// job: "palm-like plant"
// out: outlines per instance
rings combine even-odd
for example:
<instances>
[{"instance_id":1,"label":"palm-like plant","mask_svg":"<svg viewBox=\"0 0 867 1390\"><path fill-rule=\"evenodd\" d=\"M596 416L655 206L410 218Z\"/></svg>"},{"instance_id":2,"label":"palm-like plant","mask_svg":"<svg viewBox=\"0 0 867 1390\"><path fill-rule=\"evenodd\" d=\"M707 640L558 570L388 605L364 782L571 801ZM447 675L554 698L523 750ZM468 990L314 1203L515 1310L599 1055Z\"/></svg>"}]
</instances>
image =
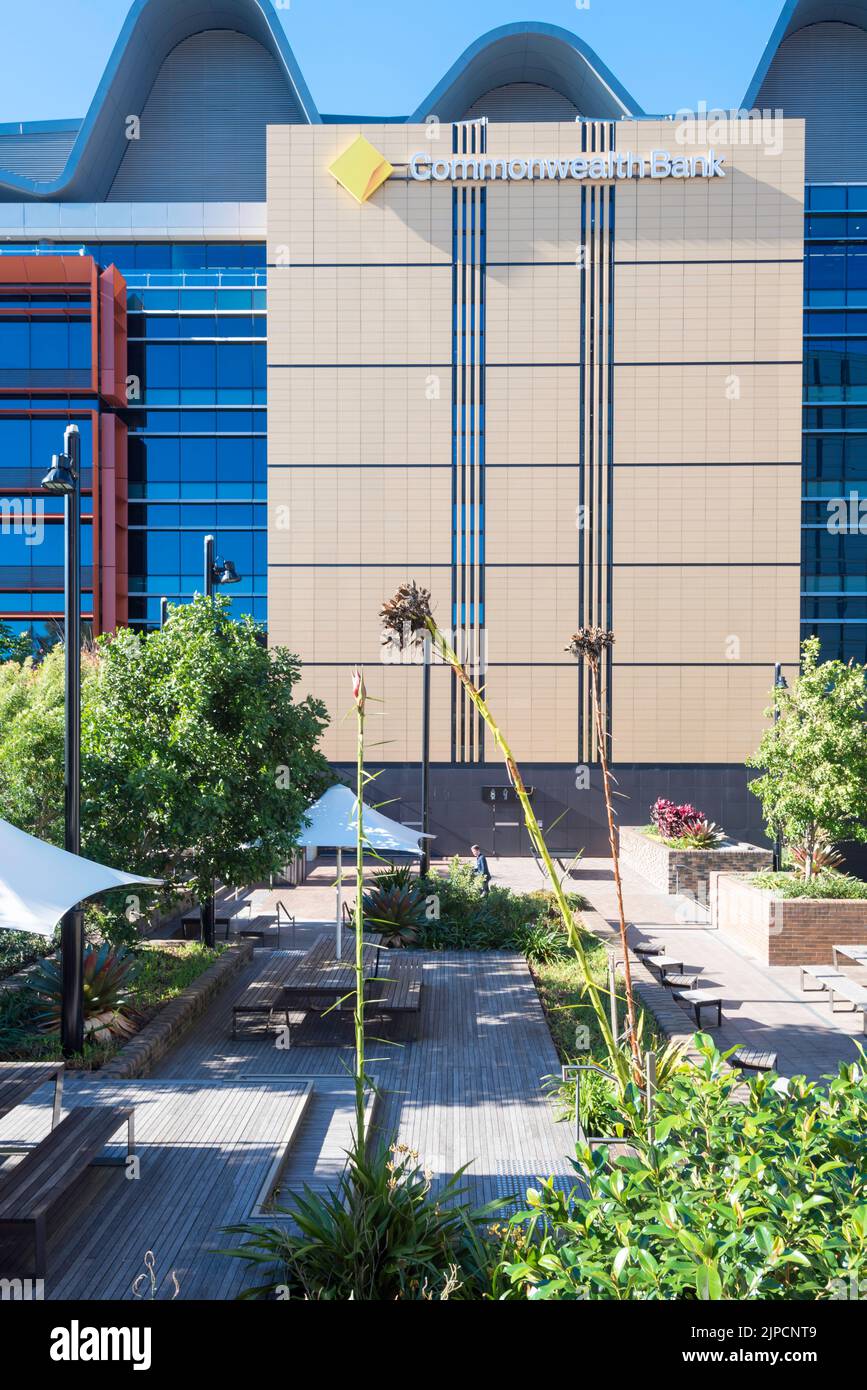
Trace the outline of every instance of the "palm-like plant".
<instances>
[{"instance_id":1,"label":"palm-like plant","mask_svg":"<svg viewBox=\"0 0 867 1390\"><path fill-rule=\"evenodd\" d=\"M130 1000L130 988L138 962L134 955L105 942L86 950L83 962L83 1003L85 1040L100 1043L126 1039L136 1032L138 1026ZM31 975L30 986L36 994L41 1008L36 1018L43 1031L50 1034L59 1033L62 1007L62 973L60 960L47 960Z\"/></svg>"}]
</instances>

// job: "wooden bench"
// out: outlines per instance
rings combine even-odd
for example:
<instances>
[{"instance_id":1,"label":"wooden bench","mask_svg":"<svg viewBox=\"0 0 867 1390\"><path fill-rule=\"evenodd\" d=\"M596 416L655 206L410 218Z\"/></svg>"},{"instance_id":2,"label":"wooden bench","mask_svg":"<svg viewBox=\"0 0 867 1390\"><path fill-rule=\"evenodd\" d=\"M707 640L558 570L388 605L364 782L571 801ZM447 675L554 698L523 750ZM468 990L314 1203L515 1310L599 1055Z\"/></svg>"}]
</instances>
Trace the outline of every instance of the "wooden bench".
<instances>
[{"instance_id":1,"label":"wooden bench","mask_svg":"<svg viewBox=\"0 0 867 1390\"><path fill-rule=\"evenodd\" d=\"M422 966L410 960L399 958L399 952L393 950L390 954L390 969L388 975L371 981L365 993L365 1015L393 1018L415 1015L416 1033L420 1022L424 982ZM354 1001L348 1001L348 1007L354 1007Z\"/></svg>"},{"instance_id":2,"label":"wooden bench","mask_svg":"<svg viewBox=\"0 0 867 1390\"><path fill-rule=\"evenodd\" d=\"M674 997L692 1009L697 1027L701 1029L701 1008L716 1008L717 1012L716 1027L721 1026L721 1009L723 996L716 988L701 988L682 991L675 991Z\"/></svg>"},{"instance_id":3,"label":"wooden bench","mask_svg":"<svg viewBox=\"0 0 867 1390\"><path fill-rule=\"evenodd\" d=\"M288 1010L284 992L285 981L297 964L297 959L291 956L275 955L269 960L255 980L250 983L233 1005L232 1037L236 1039L239 1020L243 1016L261 1018L264 1014L267 1028L271 1027L274 1015L282 1012L288 1027Z\"/></svg>"},{"instance_id":4,"label":"wooden bench","mask_svg":"<svg viewBox=\"0 0 867 1390\"><path fill-rule=\"evenodd\" d=\"M665 948L646 943L642 943L632 948L635 954L642 958L646 957L661 956L665 955Z\"/></svg>"},{"instance_id":5,"label":"wooden bench","mask_svg":"<svg viewBox=\"0 0 867 1390\"><path fill-rule=\"evenodd\" d=\"M234 918L238 923L237 931L232 935L237 935L239 939L253 938L258 940L261 947L265 946L269 928L275 925L277 919L273 916L258 915L251 918ZM277 940L279 945L279 924L277 930Z\"/></svg>"},{"instance_id":6,"label":"wooden bench","mask_svg":"<svg viewBox=\"0 0 867 1390\"><path fill-rule=\"evenodd\" d=\"M689 991L699 987L699 982L703 977L691 974L679 974L666 972L663 977L662 983L670 988L685 991Z\"/></svg>"},{"instance_id":7,"label":"wooden bench","mask_svg":"<svg viewBox=\"0 0 867 1390\"><path fill-rule=\"evenodd\" d=\"M52 1128L58 1124L61 1115L64 1063L0 1063L0 1119L23 1103L35 1092L50 1081L54 1081L54 1092L52 1118ZM9 1154L29 1151L33 1146L1 1142L0 1154Z\"/></svg>"},{"instance_id":8,"label":"wooden bench","mask_svg":"<svg viewBox=\"0 0 867 1390\"><path fill-rule=\"evenodd\" d=\"M744 1070L765 1071L775 1071L777 1066L777 1052L764 1051L747 1047L739 1047L729 1056L729 1064Z\"/></svg>"},{"instance_id":9,"label":"wooden bench","mask_svg":"<svg viewBox=\"0 0 867 1390\"><path fill-rule=\"evenodd\" d=\"M197 933L201 938L202 930L202 922L200 909L186 914L182 918L182 926L184 939L195 939ZM228 940L231 917L223 913L215 914L214 922L215 938L218 930L221 926L225 928L225 936ZM191 938L191 927L194 931Z\"/></svg>"},{"instance_id":10,"label":"wooden bench","mask_svg":"<svg viewBox=\"0 0 867 1390\"><path fill-rule=\"evenodd\" d=\"M664 955L647 957L646 963L649 968L657 970L661 979L664 983L668 973L683 975L684 967L684 960Z\"/></svg>"},{"instance_id":11,"label":"wooden bench","mask_svg":"<svg viewBox=\"0 0 867 1390\"><path fill-rule=\"evenodd\" d=\"M35 1249L35 1276L40 1279L46 1276L46 1230L48 1217L76 1185L109 1140L123 1124L127 1124L127 1156L134 1154L134 1107L75 1107L37 1147L29 1151L8 1174L0 1177L0 1232L15 1232L26 1226L34 1227Z\"/></svg>"}]
</instances>

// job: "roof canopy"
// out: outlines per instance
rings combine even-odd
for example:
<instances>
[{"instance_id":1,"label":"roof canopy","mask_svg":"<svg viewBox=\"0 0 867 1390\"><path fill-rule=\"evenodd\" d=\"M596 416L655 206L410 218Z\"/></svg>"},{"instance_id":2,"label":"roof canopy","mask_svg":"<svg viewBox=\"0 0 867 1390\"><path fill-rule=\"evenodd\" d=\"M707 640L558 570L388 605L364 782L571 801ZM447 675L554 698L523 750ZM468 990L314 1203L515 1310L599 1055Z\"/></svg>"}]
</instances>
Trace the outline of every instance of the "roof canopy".
<instances>
[{"instance_id":1,"label":"roof canopy","mask_svg":"<svg viewBox=\"0 0 867 1390\"><path fill-rule=\"evenodd\" d=\"M163 881L130 875L69 853L23 832L5 820L0 819L0 928L30 932L50 937L63 915L78 903L107 890L134 885L157 886Z\"/></svg>"},{"instance_id":2,"label":"roof canopy","mask_svg":"<svg viewBox=\"0 0 867 1390\"><path fill-rule=\"evenodd\" d=\"M298 844L303 847L355 849L357 844L358 819L357 798L351 790L343 785L334 785L305 812L310 825L300 834ZM362 824L365 844L368 848L379 851L419 854L422 834L390 819L363 803Z\"/></svg>"},{"instance_id":3,"label":"roof canopy","mask_svg":"<svg viewBox=\"0 0 867 1390\"><path fill-rule=\"evenodd\" d=\"M420 106L411 119L420 121L433 114L445 121L460 120L480 98L492 89L511 84L529 83L552 88L571 101L582 115L592 118L618 119L642 114L641 109L588 45L570 31L554 25L535 22L520 22L502 26L483 35L466 50Z\"/></svg>"},{"instance_id":4,"label":"roof canopy","mask_svg":"<svg viewBox=\"0 0 867 1390\"><path fill-rule=\"evenodd\" d=\"M784 41L804 28L821 23L841 23L864 29L867 25L867 0L784 0L779 17L742 103L748 109L752 109L756 104L762 84L767 76L774 58ZM829 100L834 96L829 92Z\"/></svg>"}]
</instances>

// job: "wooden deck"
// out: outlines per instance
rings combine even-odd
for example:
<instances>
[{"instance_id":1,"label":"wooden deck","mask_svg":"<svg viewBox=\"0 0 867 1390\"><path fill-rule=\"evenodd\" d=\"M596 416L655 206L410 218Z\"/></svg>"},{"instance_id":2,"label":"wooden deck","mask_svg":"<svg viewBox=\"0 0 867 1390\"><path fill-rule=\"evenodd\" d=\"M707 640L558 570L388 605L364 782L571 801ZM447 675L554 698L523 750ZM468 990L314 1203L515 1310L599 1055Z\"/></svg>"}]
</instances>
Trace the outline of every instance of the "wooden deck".
<instances>
[{"instance_id":1,"label":"wooden deck","mask_svg":"<svg viewBox=\"0 0 867 1390\"><path fill-rule=\"evenodd\" d=\"M47 1298L127 1298L147 1250L154 1250L163 1298L171 1295L170 1270L176 1270L183 1298L232 1299L251 1278L242 1264L216 1252L230 1242L220 1228L251 1217L292 1136L280 1179L281 1192L328 1185L341 1170L352 1126L351 1033L338 1019L310 1020L293 1032L289 1051L264 1033L231 1039L232 1004L268 958L261 952L146 1081L102 1083L95 1079L68 1082L65 1103L135 1103L142 1177L130 1182L118 1168L93 1168L77 1200L50 1233ZM559 1068L556 1056L526 963L512 953L413 955L424 964L425 991L418 1041L369 1041L369 1069L377 1090L377 1134L409 1144L438 1178L469 1162L465 1185L474 1204L522 1192L537 1178L552 1175L571 1184L569 1127L556 1123L539 1083ZM0 1140L36 1141L50 1126L50 1087L0 1122Z\"/></svg>"}]
</instances>

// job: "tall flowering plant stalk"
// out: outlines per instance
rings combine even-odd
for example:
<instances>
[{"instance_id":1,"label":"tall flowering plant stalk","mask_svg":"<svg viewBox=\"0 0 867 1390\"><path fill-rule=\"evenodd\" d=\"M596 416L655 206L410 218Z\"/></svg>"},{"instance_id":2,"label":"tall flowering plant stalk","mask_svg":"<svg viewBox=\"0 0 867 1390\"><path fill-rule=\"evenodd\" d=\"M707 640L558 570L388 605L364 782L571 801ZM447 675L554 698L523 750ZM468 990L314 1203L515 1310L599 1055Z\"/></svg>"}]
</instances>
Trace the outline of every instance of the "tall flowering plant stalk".
<instances>
[{"instance_id":1,"label":"tall flowering plant stalk","mask_svg":"<svg viewBox=\"0 0 867 1390\"><path fill-rule=\"evenodd\" d=\"M628 1036L634 1062L640 1073L641 1058L636 1025L636 1018L619 861L619 848L616 830L611 785L613 780L608 761L608 735L602 715L601 682L601 666L605 654L614 644L614 634L599 627L587 627L578 630L571 639L567 649L575 657L586 662L590 673L592 702L600 761L617 900L621 946L623 956Z\"/></svg>"},{"instance_id":2,"label":"tall flowering plant stalk","mask_svg":"<svg viewBox=\"0 0 867 1390\"><path fill-rule=\"evenodd\" d=\"M367 694L362 670L353 669L353 696L356 713L357 739L357 766L356 770L357 792L356 881L355 924L355 994L354 1017L356 1141L354 1156L359 1166L363 1165L365 1156L365 1094L366 1084L365 1061L363 924L364 918L363 899L364 844L363 809L364 771L364 737Z\"/></svg>"},{"instance_id":3,"label":"tall flowering plant stalk","mask_svg":"<svg viewBox=\"0 0 867 1390\"><path fill-rule=\"evenodd\" d=\"M449 665L484 722L504 760L511 783L520 801L528 835L548 874L568 940L578 959L583 972L585 991L592 1005L600 1032L608 1052L610 1065L620 1085L624 1086L632 1079L640 1081L640 1071L631 1068L628 1060L613 1034L599 988L592 977L584 948L560 877L557 873L522 777L502 730L495 720L482 694L470 678L455 652L433 617L430 593L413 582L400 586L392 598L383 603L381 611L385 642L404 648L430 634L433 648L444 662Z\"/></svg>"}]
</instances>

